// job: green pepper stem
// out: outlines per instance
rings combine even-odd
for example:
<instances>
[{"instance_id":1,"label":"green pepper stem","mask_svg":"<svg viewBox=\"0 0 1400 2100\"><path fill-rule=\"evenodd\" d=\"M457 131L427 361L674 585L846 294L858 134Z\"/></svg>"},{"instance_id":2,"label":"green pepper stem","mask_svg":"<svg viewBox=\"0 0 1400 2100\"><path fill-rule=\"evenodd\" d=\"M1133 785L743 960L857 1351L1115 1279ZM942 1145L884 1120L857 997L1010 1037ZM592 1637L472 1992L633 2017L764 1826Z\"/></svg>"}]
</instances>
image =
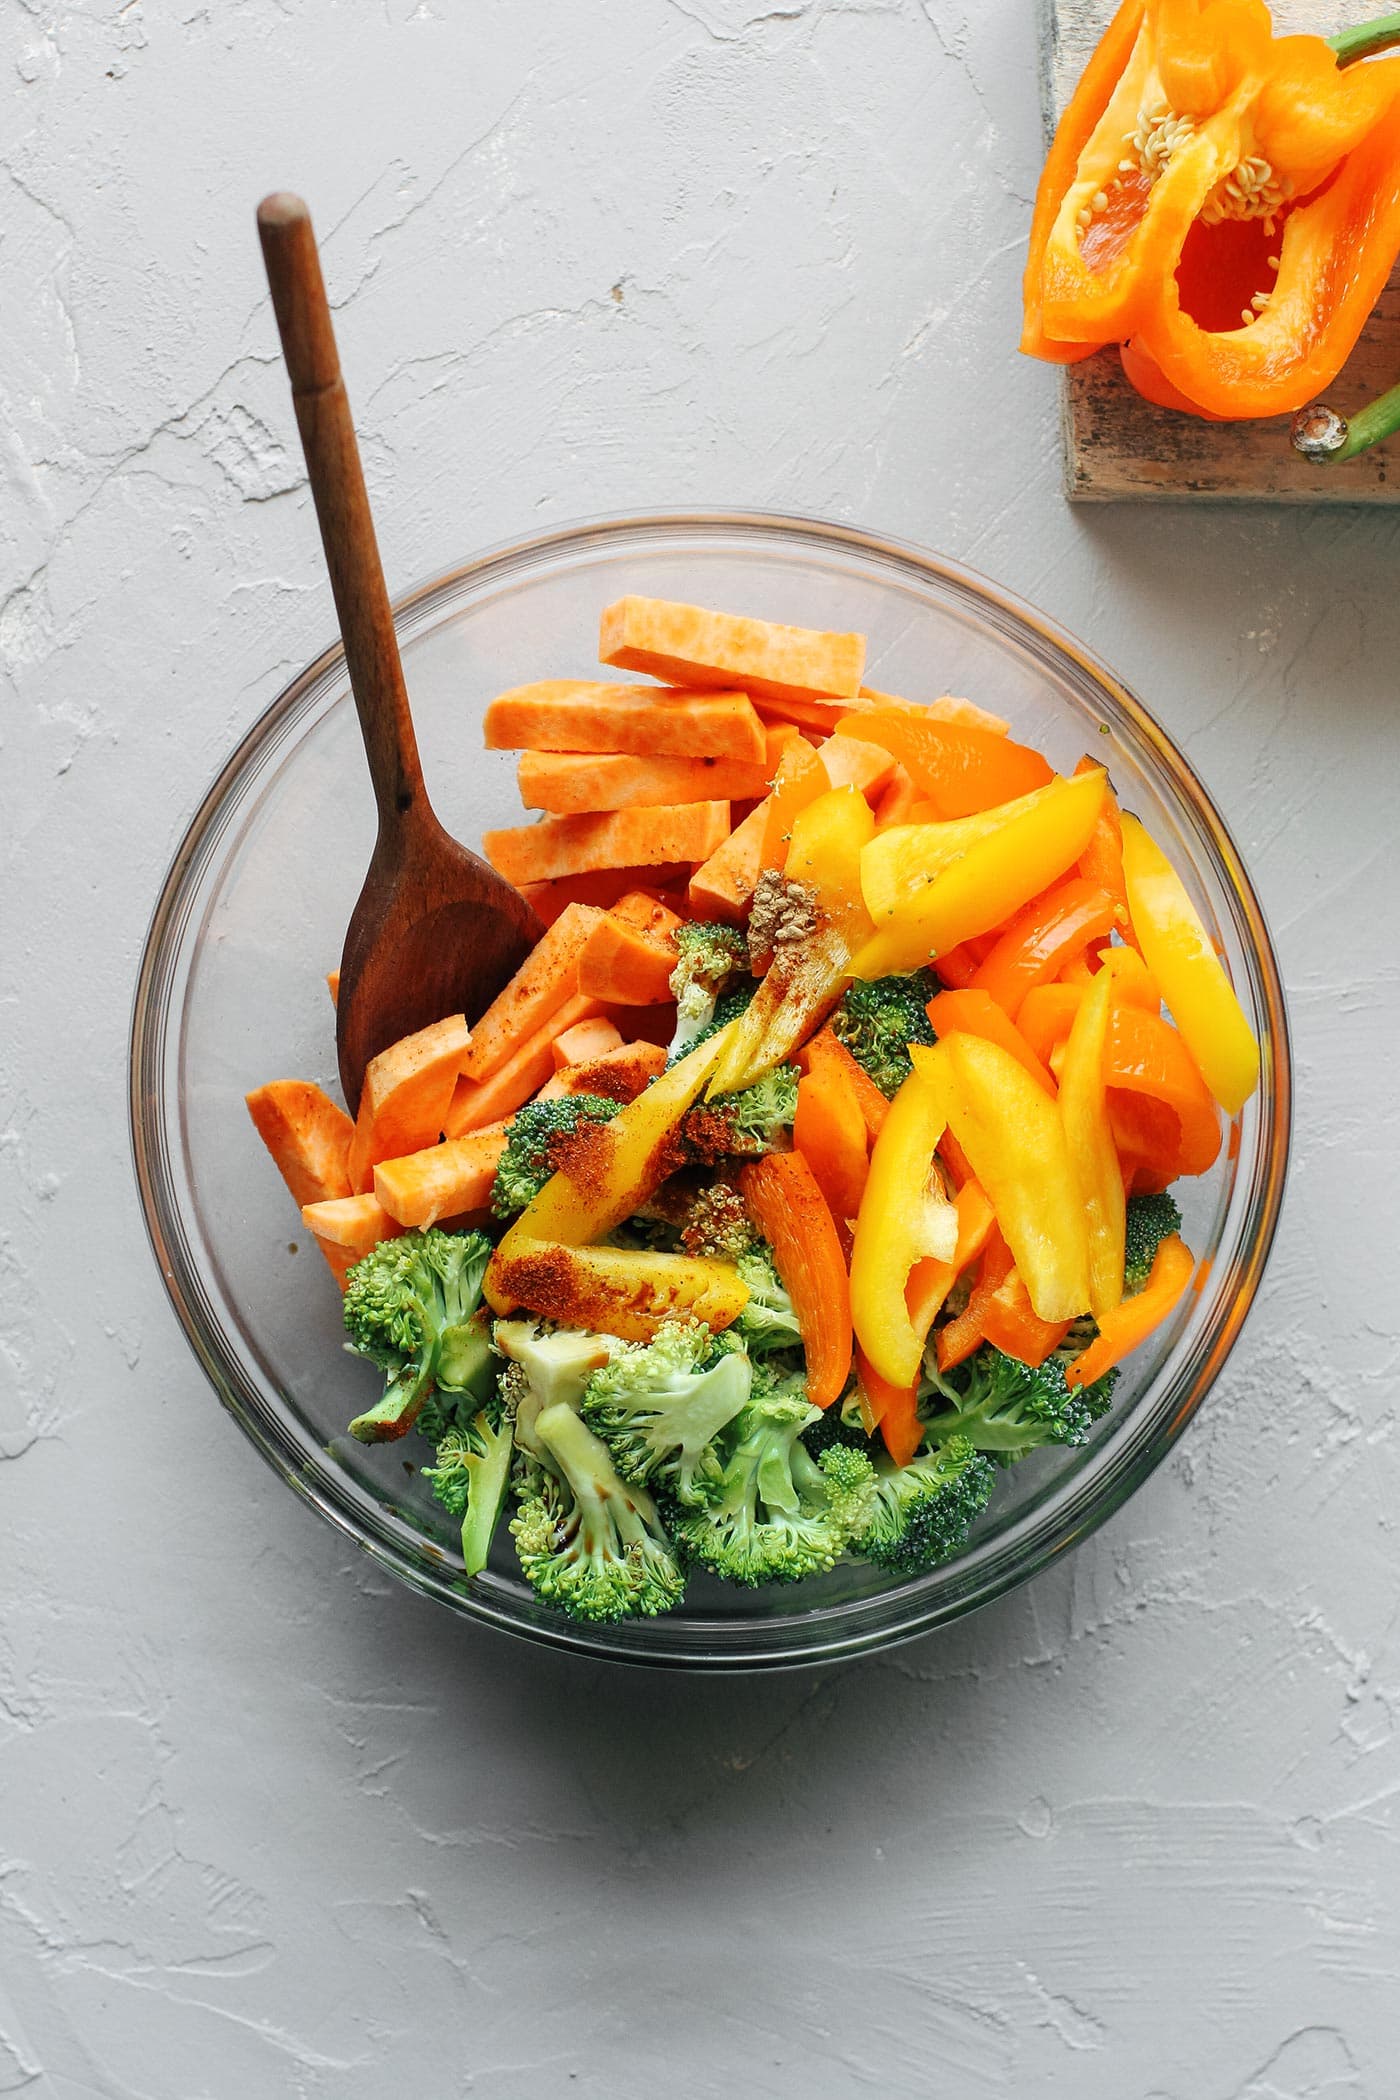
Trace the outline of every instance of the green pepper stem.
<instances>
[{"instance_id":1,"label":"green pepper stem","mask_svg":"<svg viewBox=\"0 0 1400 2100\"><path fill-rule=\"evenodd\" d=\"M1339 66L1346 66L1400 44L1400 13L1393 13L1339 32L1326 41L1337 56Z\"/></svg>"},{"instance_id":2,"label":"green pepper stem","mask_svg":"<svg viewBox=\"0 0 1400 2100\"><path fill-rule=\"evenodd\" d=\"M1349 460L1400 431L1400 385L1396 385L1370 402L1349 419L1324 404L1314 404L1298 412L1293 419L1292 447L1311 463L1331 465Z\"/></svg>"}]
</instances>

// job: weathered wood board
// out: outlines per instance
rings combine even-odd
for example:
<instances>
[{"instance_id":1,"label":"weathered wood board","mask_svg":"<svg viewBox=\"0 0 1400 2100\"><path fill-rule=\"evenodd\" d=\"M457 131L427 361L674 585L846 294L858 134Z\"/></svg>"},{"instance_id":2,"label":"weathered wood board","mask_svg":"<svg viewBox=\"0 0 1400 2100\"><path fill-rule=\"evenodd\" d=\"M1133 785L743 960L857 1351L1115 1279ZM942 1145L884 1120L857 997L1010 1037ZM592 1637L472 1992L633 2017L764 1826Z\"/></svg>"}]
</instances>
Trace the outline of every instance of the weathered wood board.
<instances>
[{"instance_id":1,"label":"weathered wood board","mask_svg":"<svg viewBox=\"0 0 1400 2100\"><path fill-rule=\"evenodd\" d=\"M1215 425L1154 407L1137 396L1124 377L1115 351L1110 349L1064 371L1063 388L1067 495L1078 501L1215 499L1380 504L1400 501L1400 439L1340 466L1312 467L1292 453L1288 417ZM1040 0L1044 99L1048 136L1114 10L1114 0ZM1393 276L1348 365L1325 397L1345 414L1400 379L1400 276ZM1274 17L1280 32L1331 33L1344 18L1332 0L1275 0Z\"/></svg>"}]
</instances>

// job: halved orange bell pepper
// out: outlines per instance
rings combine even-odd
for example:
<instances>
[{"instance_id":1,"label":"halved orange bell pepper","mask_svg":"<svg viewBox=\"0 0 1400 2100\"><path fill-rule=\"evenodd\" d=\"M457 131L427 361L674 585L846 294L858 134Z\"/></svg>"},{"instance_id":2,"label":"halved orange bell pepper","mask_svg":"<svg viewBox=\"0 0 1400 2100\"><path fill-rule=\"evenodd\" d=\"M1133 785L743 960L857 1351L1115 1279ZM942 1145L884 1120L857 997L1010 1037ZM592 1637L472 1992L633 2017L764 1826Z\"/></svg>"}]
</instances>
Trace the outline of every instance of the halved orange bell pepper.
<instances>
[{"instance_id":1,"label":"halved orange bell pepper","mask_svg":"<svg viewBox=\"0 0 1400 2100\"><path fill-rule=\"evenodd\" d=\"M905 1289L915 1265L928 1256L952 1263L958 1240L958 1214L945 1189L935 1155L949 1118L940 1068L932 1074L916 1069L898 1090L871 1156L869 1174L856 1228L851 1261L851 1311L856 1337L870 1364L893 1386L902 1387L917 1376L926 1336L911 1320Z\"/></svg>"},{"instance_id":2,"label":"halved orange bell pepper","mask_svg":"<svg viewBox=\"0 0 1400 2100\"><path fill-rule=\"evenodd\" d=\"M1111 893L1077 873L1030 901L1007 926L973 979L973 987L988 992L1014 1021L1028 991L1054 977L1067 961L1109 934L1117 920L1117 905Z\"/></svg>"},{"instance_id":3,"label":"halved orange bell pepper","mask_svg":"<svg viewBox=\"0 0 1400 2100\"><path fill-rule=\"evenodd\" d=\"M1302 405L1334 377L1352 348L1400 246L1400 60L1345 68L1321 37L1274 37L1264 0L1128 0L1114 18L1059 127L1037 195L1025 281L1023 350L1059 362L1100 343L1131 341L1124 370L1149 398L1216 416L1263 416Z\"/></svg>"},{"instance_id":4,"label":"halved orange bell pepper","mask_svg":"<svg viewBox=\"0 0 1400 2100\"><path fill-rule=\"evenodd\" d=\"M1039 353L1041 336L1052 345L1117 342L1146 329L1173 292L1187 239L1194 230L1259 222L1271 232L1284 212L1300 218L1329 175L1337 186L1396 101L1400 72L1392 61L1344 70L1320 37L1274 38L1264 0L1148 0L1144 8L1121 7L1065 117L1066 146L1050 154L1038 194L1026 280L1027 350ZM1335 299L1341 287L1318 283L1308 290Z\"/></svg>"},{"instance_id":5,"label":"halved orange bell pepper","mask_svg":"<svg viewBox=\"0 0 1400 2100\"><path fill-rule=\"evenodd\" d=\"M1157 981L1186 1046L1216 1100L1231 1118L1238 1114L1258 1082L1260 1048L1187 890L1163 852L1135 817L1125 815L1123 836L1125 875L1131 914L1145 961Z\"/></svg>"}]
</instances>

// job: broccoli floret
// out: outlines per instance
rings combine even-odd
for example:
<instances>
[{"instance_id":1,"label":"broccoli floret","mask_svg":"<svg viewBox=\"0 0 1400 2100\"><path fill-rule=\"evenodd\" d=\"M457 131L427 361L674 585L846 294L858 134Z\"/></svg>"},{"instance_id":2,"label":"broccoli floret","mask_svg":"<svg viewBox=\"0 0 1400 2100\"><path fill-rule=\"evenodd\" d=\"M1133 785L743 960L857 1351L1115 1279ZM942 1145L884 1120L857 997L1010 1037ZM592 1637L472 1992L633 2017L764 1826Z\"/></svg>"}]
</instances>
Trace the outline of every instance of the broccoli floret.
<instances>
[{"instance_id":1,"label":"broccoli floret","mask_svg":"<svg viewBox=\"0 0 1400 2100\"><path fill-rule=\"evenodd\" d=\"M402 1437L414 1423L434 1386L450 1391L480 1391L490 1376L490 1355L482 1323L473 1320L492 1243L481 1233L456 1234L434 1228L382 1241L348 1272L343 1318L353 1351L369 1358L389 1375L388 1389L377 1405L350 1423L350 1432L366 1444Z\"/></svg>"},{"instance_id":2,"label":"broccoli floret","mask_svg":"<svg viewBox=\"0 0 1400 2100\"><path fill-rule=\"evenodd\" d=\"M710 1500L720 1485L720 1468L711 1447L714 1439L748 1402L753 1370L747 1354L727 1348L716 1356L713 1334L699 1321L668 1322L649 1344L618 1344L605 1368L591 1374L582 1400L582 1417L608 1446L621 1477L630 1482L655 1483L688 1504Z\"/></svg>"},{"instance_id":3,"label":"broccoli floret","mask_svg":"<svg viewBox=\"0 0 1400 2100\"><path fill-rule=\"evenodd\" d=\"M674 1607L683 1594L684 1577L647 1489L622 1482L605 1445L567 1404L544 1409L534 1425L545 1463L524 1461L521 1507L510 1525L524 1575L537 1595L577 1619L596 1622L656 1614Z\"/></svg>"},{"instance_id":4,"label":"broccoli floret","mask_svg":"<svg viewBox=\"0 0 1400 2100\"><path fill-rule=\"evenodd\" d=\"M566 1163L568 1144L582 1123L606 1123L619 1113L622 1103L585 1092L551 1099L530 1101L518 1110L511 1124L492 1188L491 1208L498 1217L506 1218L525 1208L550 1178Z\"/></svg>"},{"instance_id":5,"label":"broccoli floret","mask_svg":"<svg viewBox=\"0 0 1400 2100\"><path fill-rule=\"evenodd\" d=\"M480 1408L467 1422L447 1429L437 1446L435 1466L422 1469L435 1497L453 1514L462 1518L462 1550L467 1576L473 1576L486 1566L491 1542L507 1494L513 1455L513 1417L508 1401Z\"/></svg>"},{"instance_id":6,"label":"broccoli floret","mask_svg":"<svg viewBox=\"0 0 1400 2100\"><path fill-rule=\"evenodd\" d=\"M988 1503L995 1476L991 1461L979 1454L968 1437L954 1435L934 1451L919 1453L907 1464L898 1468L884 1454L875 1460L873 1508L867 1525L852 1538L853 1550L877 1565L903 1575L918 1575L942 1564L962 1548L974 1522Z\"/></svg>"},{"instance_id":7,"label":"broccoli floret","mask_svg":"<svg viewBox=\"0 0 1400 2100\"><path fill-rule=\"evenodd\" d=\"M739 1256L736 1264L741 1280L747 1285L750 1295L733 1328L751 1355L762 1356L772 1351L801 1346L801 1331L790 1296L780 1279L767 1241L756 1239L753 1245Z\"/></svg>"},{"instance_id":8,"label":"broccoli floret","mask_svg":"<svg viewBox=\"0 0 1400 2100\"><path fill-rule=\"evenodd\" d=\"M934 1380L934 1388L949 1407L928 1419L928 1435L940 1446L960 1437L1001 1464L1009 1464L1041 1445L1082 1445L1091 1427L1109 1408L1117 1375L1116 1368L1087 1388L1071 1390L1066 1382L1064 1362L1054 1354L1038 1367L1029 1367L985 1342L954 1372Z\"/></svg>"},{"instance_id":9,"label":"broccoli floret","mask_svg":"<svg viewBox=\"0 0 1400 2100\"><path fill-rule=\"evenodd\" d=\"M1182 1221L1180 1209L1169 1193L1155 1193L1129 1197L1126 1208L1125 1291L1130 1295L1145 1287L1158 1248L1163 1240L1180 1231Z\"/></svg>"},{"instance_id":10,"label":"broccoli floret","mask_svg":"<svg viewBox=\"0 0 1400 2100\"><path fill-rule=\"evenodd\" d=\"M620 1346L615 1338L529 1319L500 1319L494 1327L494 1348L508 1359L497 1387L514 1411L516 1443L525 1451L539 1456L534 1424L542 1410L562 1403L577 1410L590 1375L608 1362L612 1350Z\"/></svg>"},{"instance_id":11,"label":"broccoli floret","mask_svg":"<svg viewBox=\"0 0 1400 2100\"><path fill-rule=\"evenodd\" d=\"M701 1508L680 1510L673 1529L682 1552L723 1578L749 1586L775 1581L794 1581L830 1569L846 1546L853 1505L860 1497L840 1470L833 1480L800 1443L801 1433L819 1413L806 1400L803 1382L783 1381L753 1399L718 1440L721 1480L715 1501Z\"/></svg>"},{"instance_id":12,"label":"broccoli floret","mask_svg":"<svg viewBox=\"0 0 1400 2100\"><path fill-rule=\"evenodd\" d=\"M689 1109L680 1126L685 1142L702 1161L710 1163L728 1156L756 1157L786 1146L796 1112L798 1075L794 1066L780 1063L747 1088L710 1099Z\"/></svg>"},{"instance_id":13,"label":"broccoli floret","mask_svg":"<svg viewBox=\"0 0 1400 2100\"><path fill-rule=\"evenodd\" d=\"M833 1032L885 1095L891 1099L913 1070L907 1047L911 1044L932 1045L935 1037L925 1008L940 988L929 970L919 969L909 973L893 974L873 980L852 982L832 1018Z\"/></svg>"},{"instance_id":14,"label":"broccoli floret","mask_svg":"<svg viewBox=\"0 0 1400 2100\"><path fill-rule=\"evenodd\" d=\"M674 937L678 960L670 980L670 989L677 1003L677 1027L671 1050L673 1058L685 1053L709 1031L716 1017L716 1002L732 978L748 967L747 945L743 934L733 927L714 922L685 922L676 927Z\"/></svg>"}]
</instances>

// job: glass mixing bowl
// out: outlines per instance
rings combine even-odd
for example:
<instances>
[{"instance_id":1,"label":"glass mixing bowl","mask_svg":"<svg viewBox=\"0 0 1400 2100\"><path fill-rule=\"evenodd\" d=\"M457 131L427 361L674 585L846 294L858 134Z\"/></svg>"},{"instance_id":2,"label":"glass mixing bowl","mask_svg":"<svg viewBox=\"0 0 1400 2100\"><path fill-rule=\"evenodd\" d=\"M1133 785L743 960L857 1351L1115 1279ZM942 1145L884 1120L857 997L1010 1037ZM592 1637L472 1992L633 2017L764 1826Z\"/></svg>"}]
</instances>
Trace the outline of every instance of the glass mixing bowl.
<instances>
[{"instance_id":1,"label":"glass mixing bowl","mask_svg":"<svg viewBox=\"0 0 1400 2100\"><path fill-rule=\"evenodd\" d=\"M555 1646L636 1662L733 1669L832 1661L924 1632L1015 1586L1110 1516L1162 1458L1218 1375L1256 1292L1278 1215L1289 1142L1289 1062L1282 986L1260 906L1222 821L1179 750L1113 675L1039 613L945 559L850 528L771 515L711 514L614 519L553 532L485 554L402 598L395 613L430 791L446 827L469 844L488 826L519 821L512 755L482 751L481 713L496 691L545 676L590 676L600 608L627 592L682 599L870 637L869 682L916 699L959 691L1002 714L1063 771L1089 749L1174 859L1223 955L1263 1049L1261 1084L1211 1175L1178 1190L1204 1280L1124 1371L1116 1406L1085 1448L1042 1452L1007 1472L966 1552L921 1580L893 1581L862 1563L805 1584L747 1592L694 1576L682 1609L656 1620L588 1628L538 1606L519 1575L504 1524L488 1572L466 1582L449 1518L414 1470L414 1443L362 1448L344 1430L377 1389L377 1374L343 1352L339 1296L249 1121L242 1095L266 1079L295 1074L335 1087L334 1021L325 988L373 845L373 804L340 649L330 649L290 684L230 756L188 828L157 902L136 988L131 1049L131 1135L145 1219L172 1304L217 1395L275 1469L320 1514L410 1585L468 1616Z\"/></svg>"}]
</instances>

